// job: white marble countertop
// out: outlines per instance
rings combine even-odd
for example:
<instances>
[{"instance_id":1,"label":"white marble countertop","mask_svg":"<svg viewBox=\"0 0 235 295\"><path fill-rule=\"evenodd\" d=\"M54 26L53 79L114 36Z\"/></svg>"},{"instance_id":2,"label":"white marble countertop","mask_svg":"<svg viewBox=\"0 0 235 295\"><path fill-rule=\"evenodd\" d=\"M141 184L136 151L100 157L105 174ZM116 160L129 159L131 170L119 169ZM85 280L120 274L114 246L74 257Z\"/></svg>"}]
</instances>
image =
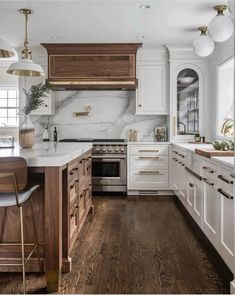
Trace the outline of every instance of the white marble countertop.
<instances>
[{"instance_id":1,"label":"white marble countertop","mask_svg":"<svg viewBox=\"0 0 235 295\"><path fill-rule=\"evenodd\" d=\"M152 142L146 141L127 141L128 146L129 145L133 145L137 144L140 145L138 144L147 145L169 145L172 143L168 142L162 142L150 141Z\"/></svg>"},{"instance_id":2,"label":"white marble countertop","mask_svg":"<svg viewBox=\"0 0 235 295\"><path fill-rule=\"evenodd\" d=\"M195 149L198 148L209 149L213 149L213 148L212 144L200 144L182 143L178 143L174 142L172 144L180 148L182 148L192 152L195 152ZM234 168L234 157L230 156L232 157L218 157L204 158L208 160L209 159L215 162L216 163L224 165L231 168ZM205 157L200 156L203 158Z\"/></svg>"},{"instance_id":3,"label":"white marble countertop","mask_svg":"<svg viewBox=\"0 0 235 295\"><path fill-rule=\"evenodd\" d=\"M0 157L15 156L19 156L24 158L27 162L28 167L57 167L62 166L66 164L76 158L80 156L87 151L92 148L92 143L66 143L44 142L38 142L31 148L24 149L20 148L19 144L15 142L15 148L0 148Z\"/></svg>"}]
</instances>

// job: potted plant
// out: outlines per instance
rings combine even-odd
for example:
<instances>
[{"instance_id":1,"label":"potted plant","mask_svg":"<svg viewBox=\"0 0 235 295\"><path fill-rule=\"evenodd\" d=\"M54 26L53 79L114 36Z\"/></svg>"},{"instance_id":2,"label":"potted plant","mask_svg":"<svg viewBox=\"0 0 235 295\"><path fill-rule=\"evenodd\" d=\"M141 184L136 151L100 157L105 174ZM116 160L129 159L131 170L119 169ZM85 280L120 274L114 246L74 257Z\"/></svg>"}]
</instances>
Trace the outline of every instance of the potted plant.
<instances>
[{"instance_id":1,"label":"potted plant","mask_svg":"<svg viewBox=\"0 0 235 295\"><path fill-rule=\"evenodd\" d=\"M24 148L31 148L34 144L34 135L35 131L34 126L30 119L29 115L30 115L31 111L37 110L43 103L43 99L42 98L48 96L46 95L50 93L54 90L52 85L48 83L44 84L42 83L38 83L40 84L32 85L27 92L26 88L22 88L26 98L24 107L22 110L24 116L24 120L23 121L20 125L19 132L19 142L21 147Z\"/></svg>"}]
</instances>

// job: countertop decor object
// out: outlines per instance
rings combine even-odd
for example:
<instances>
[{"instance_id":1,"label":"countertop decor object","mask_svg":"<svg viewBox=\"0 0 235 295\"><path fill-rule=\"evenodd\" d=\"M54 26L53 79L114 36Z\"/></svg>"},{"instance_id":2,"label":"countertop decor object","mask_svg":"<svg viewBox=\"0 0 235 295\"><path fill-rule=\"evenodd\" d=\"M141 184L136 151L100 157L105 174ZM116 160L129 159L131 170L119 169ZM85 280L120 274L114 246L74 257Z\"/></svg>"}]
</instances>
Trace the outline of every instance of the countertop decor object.
<instances>
[{"instance_id":1,"label":"countertop decor object","mask_svg":"<svg viewBox=\"0 0 235 295\"><path fill-rule=\"evenodd\" d=\"M1 136L0 139L0 148L14 148L14 137L12 136Z\"/></svg>"},{"instance_id":2,"label":"countertop decor object","mask_svg":"<svg viewBox=\"0 0 235 295\"><path fill-rule=\"evenodd\" d=\"M40 106L41 106L43 102L42 97L46 97L46 95L52 91L53 91L53 87L48 83L44 84L40 83L36 85L32 85L28 91L24 88L23 87L23 91L26 97L25 105L22 111L24 116L24 119L19 128L19 138L20 146L23 148L32 148L34 144L34 133L35 131L34 126L31 121L29 116L31 112L31 111L35 110Z\"/></svg>"},{"instance_id":3,"label":"countertop decor object","mask_svg":"<svg viewBox=\"0 0 235 295\"><path fill-rule=\"evenodd\" d=\"M167 127L156 127L155 130L155 137L157 142L166 142L167 140Z\"/></svg>"},{"instance_id":4,"label":"countertop decor object","mask_svg":"<svg viewBox=\"0 0 235 295\"><path fill-rule=\"evenodd\" d=\"M216 140L217 141L212 142L212 144L215 150L229 151L233 151L234 149L234 142L232 140L228 141L224 141Z\"/></svg>"},{"instance_id":5,"label":"countertop decor object","mask_svg":"<svg viewBox=\"0 0 235 295\"><path fill-rule=\"evenodd\" d=\"M23 8L18 11L25 16L25 34L24 47L22 51L22 56L20 60L11 64L8 69L6 73L21 76L31 76L29 77L36 76L45 76L44 72L42 68L39 64L34 63L32 59L32 53L30 49L28 47L29 43L28 38L28 16L32 14L34 12L30 9L27 9Z\"/></svg>"}]
</instances>

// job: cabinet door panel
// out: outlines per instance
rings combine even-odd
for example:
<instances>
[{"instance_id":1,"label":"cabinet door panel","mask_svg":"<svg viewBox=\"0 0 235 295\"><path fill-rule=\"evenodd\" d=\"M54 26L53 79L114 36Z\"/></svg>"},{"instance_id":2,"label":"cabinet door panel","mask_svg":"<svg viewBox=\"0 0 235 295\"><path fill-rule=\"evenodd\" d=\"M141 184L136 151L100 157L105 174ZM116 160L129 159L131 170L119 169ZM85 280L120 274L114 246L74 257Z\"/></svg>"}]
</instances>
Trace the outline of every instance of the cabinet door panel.
<instances>
[{"instance_id":1,"label":"cabinet door panel","mask_svg":"<svg viewBox=\"0 0 235 295\"><path fill-rule=\"evenodd\" d=\"M165 66L153 65L140 65L138 69L139 86L137 90L137 114L158 114L167 112L166 105L166 70Z\"/></svg>"}]
</instances>

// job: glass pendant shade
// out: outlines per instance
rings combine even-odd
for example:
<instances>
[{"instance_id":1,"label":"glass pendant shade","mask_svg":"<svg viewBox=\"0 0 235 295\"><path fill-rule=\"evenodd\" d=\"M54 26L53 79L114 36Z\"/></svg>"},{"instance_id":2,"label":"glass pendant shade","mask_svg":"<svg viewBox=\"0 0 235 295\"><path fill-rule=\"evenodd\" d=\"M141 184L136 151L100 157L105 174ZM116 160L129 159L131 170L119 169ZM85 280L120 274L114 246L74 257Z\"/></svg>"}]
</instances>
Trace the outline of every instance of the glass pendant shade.
<instances>
[{"instance_id":1,"label":"glass pendant shade","mask_svg":"<svg viewBox=\"0 0 235 295\"><path fill-rule=\"evenodd\" d=\"M9 58L15 55L15 54L13 50L13 49L8 42L2 39L0 39L0 58Z\"/></svg>"},{"instance_id":2,"label":"glass pendant shade","mask_svg":"<svg viewBox=\"0 0 235 295\"><path fill-rule=\"evenodd\" d=\"M209 56L213 51L214 49L214 42L206 33L207 28L205 27L200 27L199 30L201 31L201 35L195 39L193 43L193 47L194 51L198 56L203 57Z\"/></svg>"},{"instance_id":3,"label":"glass pendant shade","mask_svg":"<svg viewBox=\"0 0 235 295\"><path fill-rule=\"evenodd\" d=\"M208 29L210 36L212 37L214 41L219 42L223 42L227 40L232 36L234 29L234 25L230 17L223 14L223 10L227 9L226 8L221 11L220 11L215 7L214 9L218 10L218 15L213 18L209 24Z\"/></svg>"},{"instance_id":4,"label":"glass pendant shade","mask_svg":"<svg viewBox=\"0 0 235 295\"><path fill-rule=\"evenodd\" d=\"M41 66L40 65L35 63L30 59L25 59L23 58L18 61L19 62L12 63L9 67L7 71L8 74L11 74L21 76L43 76L45 75L43 70Z\"/></svg>"}]
</instances>

